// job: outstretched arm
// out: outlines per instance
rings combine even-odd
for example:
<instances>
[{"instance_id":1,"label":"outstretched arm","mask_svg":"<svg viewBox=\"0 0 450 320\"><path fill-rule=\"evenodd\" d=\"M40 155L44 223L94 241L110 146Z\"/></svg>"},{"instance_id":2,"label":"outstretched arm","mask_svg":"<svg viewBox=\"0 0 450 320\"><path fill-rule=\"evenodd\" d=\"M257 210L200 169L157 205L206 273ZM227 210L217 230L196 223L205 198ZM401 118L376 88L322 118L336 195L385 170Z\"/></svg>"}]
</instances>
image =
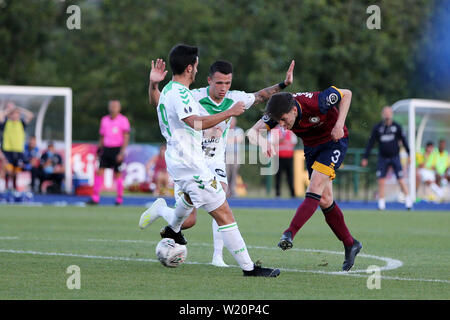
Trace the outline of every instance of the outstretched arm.
<instances>
[{"instance_id":1,"label":"outstretched arm","mask_svg":"<svg viewBox=\"0 0 450 320\"><path fill-rule=\"evenodd\" d=\"M0 123L3 123L6 119L6 118L14 109L14 104L9 102L7 102L5 107L2 109L0 109Z\"/></svg>"},{"instance_id":2,"label":"outstretched arm","mask_svg":"<svg viewBox=\"0 0 450 320\"><path fill-rule=\"evenodd\" d=\"M187 125L196 130L204 130L213 127L223 121L233 116L238 116L245 111L245 105L242 101L238 101L240 102L235 103L231 108L225 111L216 114L205 116L194 115L184 118L183 120Z\"/></svg>"},{"instance_id":3,"label":"outstretched arm","mask_svg":"<svg viewBox=\"0 0 450 320\"><path fill-rule=\"evenodd\" d=\"M282 84L278 84L262 89L257 92L254 93L255 96L255 100L254 104L256 104L261 103L266 101L274 94L279 92L291 84L292 84L293 80L293 72L295 64L296 63L293 59L290 65L286 74L286 77ZM284 82L284 87L283 85Z\"/></svg>"},{"instance_id":4,"label":"outstretched arm","mask_svg":"<svg viewBox=\"0 0 450 320\"><path fill-rule=\"evenodd\" d=\"M276 152L274 145L265 137L261 134L264 132L268 133L267 132L267 127L265 123L260 119L252 128L248 130L247 135L248 138L251 144L258 146L260 146L264 155L269 158L275 156Z\"/></svg>"},{"instance_id":5,"label":"outstretched arm","mask_svg":"<svg viewBox=\"0 0 450 320\"><path fill-rule=\"evenodd\" d=\"M20 107L15 107L24 115L25 119L26 120L24 120L26 124L30 123L34 117L34 113L24 108Z\"/></svg>"},{"instance_id":6,"label":"outstretched arm","mask_svg":"<svg viewBox=\"0 0 450 320\"><path fill-rule=\"evenodd\" d=\"M152 59L151 66L151 71L149 77L149 104L156 107L158 104L160 93L158 85L165 77L168 71L165 68L165 62L161 59L157 59L155 63Z\"/></svg>"}]
</instances>

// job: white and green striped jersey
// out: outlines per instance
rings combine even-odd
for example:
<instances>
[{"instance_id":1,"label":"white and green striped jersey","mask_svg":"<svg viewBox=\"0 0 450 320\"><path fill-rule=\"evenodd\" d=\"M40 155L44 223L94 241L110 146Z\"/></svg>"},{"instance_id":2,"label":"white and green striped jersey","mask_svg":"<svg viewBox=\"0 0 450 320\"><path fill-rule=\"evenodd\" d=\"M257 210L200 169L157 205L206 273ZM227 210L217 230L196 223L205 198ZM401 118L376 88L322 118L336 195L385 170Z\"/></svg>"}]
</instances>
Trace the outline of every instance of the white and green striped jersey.
<instances>
[{"instance_id":1,"label":"white and green striped jersey","mask_svg":"<svg viewBox=\"0 0 450 320\"><path fill-rule=\"evenodd\" d=\"M174 180L179 180L187 176L192 177L193 174L201 174L209 169L206 165L202 149L202 131L193 129L182 120L192 115L200 115L200 106L188 88L180 83L171 80L163 89L161 93L157 110L159 123L161 132L167 142L167 148L165 156L168 172Z\"/></svg>"},{"instance_id":2,"label":"white and green striped jersey","mask_svg":"<svg viewBox=\"0 0 450 320\"><path fill-rule=\"evenodd\" d=\"M247 93L243 91L229 90L225 96L221 103L217 103L210 98L209 91L209 87L203 87L205 88L194 89L191 91L194 97L199 103L201 107L200 110L200 115L209 115L219 113L227 110L238 101L244 102L246 109L250 108L253 104L255 100L255 95L252 93ZM209 129L203 130L202 149L203 147L204 154L207 161L214 161L225 162L225 151L227 134L230 126L230 118Z\"/></svg>"}]
</instances>

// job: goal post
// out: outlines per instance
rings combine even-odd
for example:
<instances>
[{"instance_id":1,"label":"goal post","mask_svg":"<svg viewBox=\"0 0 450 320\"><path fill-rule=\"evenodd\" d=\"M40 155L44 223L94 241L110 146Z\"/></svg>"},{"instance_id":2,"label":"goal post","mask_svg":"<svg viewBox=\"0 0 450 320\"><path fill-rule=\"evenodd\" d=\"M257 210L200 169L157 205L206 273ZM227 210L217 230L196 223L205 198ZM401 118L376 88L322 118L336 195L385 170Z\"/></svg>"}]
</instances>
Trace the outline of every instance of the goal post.
<instances>
[{"instance_id":1,"label":"goal post","mask_svg":"<svg viewBox=\"0 0 450 320\"><path fill-rule=\"evenodd\" d=\"M450 136L450 102L436 100L416 99L407 99L398 101L392 105L395 119L407 128L407 132L410 155L410 162L408 170L408 180L409 190L412 200L415 201L416 197L416 160L415 153L419 151L428 140L436 140Z\"/></svg>"},{"instance_id":2,"label":"goal post","mask_svg":"<svg viewBox=\"0 0 450 320\"><path fill-rule=\"evenodd\" d=\"M0 107L7 101L11 101L21 107L34 111L35 114L33 130L38 146L41 146L44 139L49 140L63 140L64 146L65 189L67 193L71 193L72 189L71 148L72 150L72 89L65 87L45 87L0 85ZM46 126L46 116L51 119L50 124ZM57 109L60 109L63 104L63 111Z\"/></svg>"}]
</instances>

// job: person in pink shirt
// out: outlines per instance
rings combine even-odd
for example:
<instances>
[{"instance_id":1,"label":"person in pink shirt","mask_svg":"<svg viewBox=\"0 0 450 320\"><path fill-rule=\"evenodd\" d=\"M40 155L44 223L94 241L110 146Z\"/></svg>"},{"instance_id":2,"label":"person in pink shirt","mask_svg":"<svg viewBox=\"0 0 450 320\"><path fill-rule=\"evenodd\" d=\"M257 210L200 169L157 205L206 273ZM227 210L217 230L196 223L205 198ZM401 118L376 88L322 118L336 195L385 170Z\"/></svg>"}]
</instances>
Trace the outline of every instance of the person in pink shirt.
<instances>
[{"instance_id":1,"label":"person in pink shirt","mask_svg":"<svg viewBox=\"0 0 450 320\"><path fill-rule=\"evenodd\" d=\"M115 204L120 206L123 202L123 192L124 188L123 183L123 179L120 171L120 167L124 159L125 153L129 140L130 125L128 119L120 113L121 109L120 101L116 100L111 100L108 105L109 115L104 116L101 120L100 125L100 139L97 151L97 155L99 158L99 167L96 172L94 180L93 193L88 204L98 204L100 200L100 194L103 184L103 176L105 167L114 169L114 178L117 188L117 195Z\"/></svg>"}]
</instances>

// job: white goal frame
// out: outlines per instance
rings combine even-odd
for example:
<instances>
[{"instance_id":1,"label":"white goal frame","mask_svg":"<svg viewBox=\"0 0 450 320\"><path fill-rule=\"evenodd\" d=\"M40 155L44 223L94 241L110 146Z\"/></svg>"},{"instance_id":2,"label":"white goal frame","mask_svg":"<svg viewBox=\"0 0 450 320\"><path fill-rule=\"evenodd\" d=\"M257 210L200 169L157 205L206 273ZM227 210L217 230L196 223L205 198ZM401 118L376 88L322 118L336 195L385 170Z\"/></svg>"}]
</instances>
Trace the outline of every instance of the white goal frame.
<instances>
[{"instance_id":1,"label":"white goal frame","mask_svg":"<svg viewBox=\"0 0 450 320\"><path fill-rule=\"evenodd\" d=\"M65 166L65 188L66 192L71 193L72 191L72 177L71 160L72 138L72 89L65 87L46 87L24 86L16 86L0 85L0 94L9 95L20 95L43 96L60 96L64 97L64 133L65 155L64 168ZM42 103L36 118L35 134L38 145L42 140L42 133L45 114L52 99L45 99Z\"/></svg>"},{"instance_id":2,"label":"white goal frame","mask_svg":"<svg viewBox=\"0 0 450 320\"><path fill-rule=\"evenodd\" d=\"M450 114L450 102L436 100L416 99L407 99L398 101L392 105L395 118L395 112L407 112L408 116L408 141L410 153L409 176L409 192L412 200L416 201L416 161L415 152L419 150L422 143L422 138L425 126L428 118L424 110L441 109L446 109ZM425 115L419 125L416 134L416 114L420 112ZM417 110L421 107L421 111Z\"/></svg>"}]
</instances>

